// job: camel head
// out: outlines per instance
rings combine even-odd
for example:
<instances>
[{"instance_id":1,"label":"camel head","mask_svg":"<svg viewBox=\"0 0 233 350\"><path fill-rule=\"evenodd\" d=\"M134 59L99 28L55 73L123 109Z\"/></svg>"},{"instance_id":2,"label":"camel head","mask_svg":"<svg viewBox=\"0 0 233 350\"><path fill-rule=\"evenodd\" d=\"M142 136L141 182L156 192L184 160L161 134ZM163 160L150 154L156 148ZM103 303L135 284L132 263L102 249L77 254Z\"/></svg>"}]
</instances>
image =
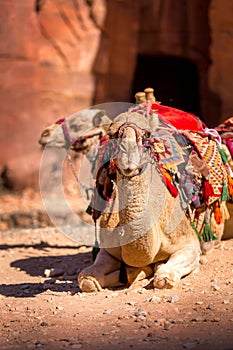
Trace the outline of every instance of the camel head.
<instances>
[{"instance_id":1,"label":"camel head","mask_svg":"<svg viewBox=\"0 0 233 350\"><path fill-rule=\"evenodd\" d=\"M93 124L93 120L94 116L98 121L98 118L104 118L105 114L105 111L98 109L86 109L72 115L66 119L62 119L51 125L45 128L40 137L39 142L43 147L48 146L48 147L67 148L67 140L70 144L70 148L78 152L88 153L91 149L96 148L99 141L100 132L105 133L104 129L101 127L97 127ZM90 138L85 136L92 136Z\"/></svg>"},{"instance_id":2,"label":"camel head","mask_svg":"<svg viewBox=\"0 0 233 350\"><path fill-rule=\"evenodd\" d=\"M148 117L139 113L128 110L128 112L122 113L115 117L113 121L107 122L106 116L104 119L105 127L111 139L114 139L117 144L117 149L116 154L113 155L113 160L116 167L121 174L126 177L132 177L140 173L143 168L145 167L149 160L149 138L151 133L155 127L155 119L153 115ZM99 126L102 123L98 122ZM106 128L107 123L108 123L108 127ZM96 119L94 118L94 124Z\"/></svg>"}]
</instances>

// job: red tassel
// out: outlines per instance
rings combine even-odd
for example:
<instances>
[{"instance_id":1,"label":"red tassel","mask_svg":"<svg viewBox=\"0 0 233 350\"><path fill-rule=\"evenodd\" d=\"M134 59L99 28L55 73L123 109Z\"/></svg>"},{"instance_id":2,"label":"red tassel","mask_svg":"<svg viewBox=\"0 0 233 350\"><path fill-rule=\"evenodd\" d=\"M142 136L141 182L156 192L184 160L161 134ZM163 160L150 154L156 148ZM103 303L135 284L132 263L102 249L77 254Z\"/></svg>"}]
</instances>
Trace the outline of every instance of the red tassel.
<instances>
[{"instance_id":1,"label":"red tassel","mask_svg":"<svg viewBox=\"0 0 233 350\"><path fill-rule=\"evenodd\" d=\"M204 181L203 188L203 196L206 201L209 197L210 197L214 195L213 187L212 186L208 181Z\"/></svg>"},{"instance_id":2,"label":"red tassel","mask_svg":"<svg viewBox=\"0 0 233 350\"><path fill-rule=\"evenodd\" d=\"M228 192L231 197L233 194L233 179L229 174L228 177Z\"/></svg>"},{"instance_id":3,"label":"red tassel","mask_svg":"<svg viewBox=\"0 0 233 350\"><path fill-rule=\"evenodd\" d=\"M214 213L214 217L217 224L218 224L222 223L222 219L223 219L222 213L218 202L217 201Z\"/></svg>"},{"instance_id":4,"label":"red tassel","mask_svg":"<svg viewBox=\"0 0 233 350\"><path fill-rule=\"evenodd\" d=\"M164 180L165 184L173 197L177 197L178 195L178 191L176 187L164 176Z\"/></svg>"}]
</instances>

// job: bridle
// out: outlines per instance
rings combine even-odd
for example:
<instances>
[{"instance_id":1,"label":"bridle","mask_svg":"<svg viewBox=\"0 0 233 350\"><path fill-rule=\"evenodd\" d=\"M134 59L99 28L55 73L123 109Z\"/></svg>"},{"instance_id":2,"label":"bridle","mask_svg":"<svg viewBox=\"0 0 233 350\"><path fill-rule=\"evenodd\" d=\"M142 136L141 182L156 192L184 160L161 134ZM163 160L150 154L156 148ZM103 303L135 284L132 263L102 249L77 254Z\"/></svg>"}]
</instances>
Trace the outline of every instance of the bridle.
<instances>
[{"instance_id":1,"label":"bridle","mask_svg":"<svg viewBox=\"0 0 233 350\"><path fill-rule=\"evenodd\" d=\"M68 150L72 147L73 148L75 148L75 145L82 143L88 139L92 138L98 135L100 140L103 135L103 132L101 131L91 134L87 135L81 136L75 139L72 139L70 135L66 120L65 118L64 118L57 120L56 124L61 125L65 142L65 146L66 150Z\"/></svg>"},{"instance_id":2,"label":"bridle","mask_svg":"<svg viewBox=\"0 0 233 350\"><path fill-rule=\"evenodd\" d=\"M115 134L115 138L121 139L123 135L124 130L127 128L131 128L135 131L137 144L141 155L141 150L146 148L150 148L150 138L146 137L144 137L145 132L142 128L138 127L135 123L127 121L120 126ZM121 170L118 166L115 159L114 160L114 156L112 161L116 170L120 174L122 178L128 178L128 179L132 178L136 176L140 176L146 169L149 162L145 162L145 164L141 167L136 168L135 170L139 169L137 173L132 175L127 175L123 174ZM114 154L116 155L119 150Z\"/></svg>"},{"instance_id":3,"label":"bridle","mask_svg":"<svg viewBox=\"0 0 233 350\"><path fill-rule=\"evenodd\" d=\"M101 131L88 135L81 136L75 139L72 139L70 135L66 120L67 119L63 118L56 121L56 124L61 125L65 142L65 146L67 159L71 170L78 184L86 193L87 199L89 199L89 191L93 191L93 186L89 187L85 186L80 182L75 170L70 152L71 148L75 150L74 146L81 143L81 144L88 139L92 138L96 136L99 136L99 140L103 137L103 132Z\"/></svg>"}]
</instances>

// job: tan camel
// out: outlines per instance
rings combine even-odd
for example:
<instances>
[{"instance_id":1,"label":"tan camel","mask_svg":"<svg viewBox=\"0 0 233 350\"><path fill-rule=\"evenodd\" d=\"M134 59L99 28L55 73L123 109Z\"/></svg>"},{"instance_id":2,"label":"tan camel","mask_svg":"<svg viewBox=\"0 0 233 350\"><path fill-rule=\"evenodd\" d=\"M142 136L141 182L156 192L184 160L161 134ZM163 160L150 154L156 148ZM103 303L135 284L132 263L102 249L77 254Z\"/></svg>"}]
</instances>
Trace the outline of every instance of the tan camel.
<instances>
[{"instance_id":1,"label":"tan camel","mask_svg":"<svg viewBox=\"0 0 233 350\"><path fill-rule=\"evenodd\" d=\"M124 172L124 168L118 167L122 173L118 174L117 188L115 190L115 196L110 199L107 207L101 216L101 234L100 238L102 247L94 264L90 267L84 270L79 276L79 284L81 289L88 292L100 290L104 287L111 287L121 285L122 277L122 265L125 269L125 275L124 279L130 284L136 279L147 277L153 274L154 268L157 268L157 260L160 264L161 259L169 259L171 268L176 265L176 258L174 266L172 263L173 259L173 255L180 244L180 249L182 246L181 231L178 227L174 237L179 243L164 253L159 252L153 261L154 252L149 249L146 243L153 242L153 228L148 228L148 233L144 234L146 227L139 231L143 232L141 237L133 225L133 238L132 235L132 225L124 219L132 214L130 210L119 210L119 198L126 203L124 208L128 208L127 204L130 200L130 194L136 193L140 194L138 190L135 192L135 187L138 189L138 184L135 182L133 186L133 180L138 180L139 176L127 183L132 186L128 186L129 192L122 188L121 176ZM189 261L188 267L185 269L179 268L181 275L174 273L173 278L170 277L166 266L167 275L163 278L157 272L164 269L162 264L158 269L154 276L154 285L157 287L170 287L176 284L182 276L192 271L198 263L198 258L200 250L200 246L185 216L180 224L182 228L187 226L188 237L187 242L190 240L190 248L195 250L193 262ZM92 124L96 127L101 127L101 123L105 125L104 132L108 129L110 122L104 113L98 111L95 115L85 119L85 127L82 135L87 134L87 126ZM166 208L165 212L161 212L161 219L165 226L172 221L171 209L175 207L173 199L160 181L159 187L164 189L166 196ZM99 138L95 136L90 144L87 139L84 142L76 143L76 151L88 153L92 154L99 142ZM151 183L151 175L153 172L153 180L158 186L159 177L153 166L149 163L140 178L143 179L144 185ZM50 136L49 146L65 147L64 136L60 127L57 140L54 132ZM111 127L110 133L113 133L114 127L119 128L123 121L120 116ZM123 139L133 140L132 129L131 132L125 132ZM139 203L139 200L145 198L140 191L141 197L135 197L132 203ZM40 143L44 145L47 144L46 138L48 135L42 135ZM152 124L156 124L155 121L151 121L150 125L141 125L142 130L150 128ZM167 243L168 249L172 239L170 234L167 238ZM141 217L148 217L148 211L145 209ZM140 120L136 118L135 122L140 125L142 119L140 114ZM74 138L79 139L80 135L79 129ZM79 125L78 116L76 115L74 122ZM155 206L156 200L150 204L151 209ZM128 143L128 149L133 143L135 145L133 141ZM221 239L222 233L215 231ZM140 226L140 218L135 223ZM124 160L124 154L128 153L123 151L122 158ZM216 227L218 231L222 231L220 227ZM156 192L156 196L150 198L159 198ZM162 236L166 237L162 229ZM121 148L126 148L122 143ZM167 204L171 202L171 208ZM124 224L124 230L120 227ZM136 252L144 252L140 255ZM162 247L167 245L163 242ZM152 223L149 219L145 221ZM130 241L135 238L134 242ZM134 154L134 158L138 156ZM143 254L147 251L147 255ZM123 174L126 176L130 174ZM153 188L159 188L155 186Z\"/></svg>"},{"instance_id":2,"label":"tan camel","mask_svg":"<svg viewBox=\"0 0 233 350\"><path fill-rule=\"evenodd\" d=\"M126 264L126 281L131 284L135 278L153 275L153 285L157 288L170 288L176 285L182 277L190 273L198 267L200 252L200 245L196 234L191 226L188 218L183 213L180 202L171 195L162 181L156 166L149 161L149 151L141 152L137 133L140 129L140 137L151 131L150 122L139 114L130 112L122 114L115 119L109 130L110 135L114 135L116 130L121 132L118 155L114 160L117 171L115 204L114 213L112 213L112 202L108 202L107 209L103 212L100 225L100 243L102 247L93 265L83 270L78 277L79 287L86 292L98 291L104 288L120 285L121 266ZM180 216L178 222L176 215ZM111 208L109 216L109 206Z\"/></svg>"}]
</instances>

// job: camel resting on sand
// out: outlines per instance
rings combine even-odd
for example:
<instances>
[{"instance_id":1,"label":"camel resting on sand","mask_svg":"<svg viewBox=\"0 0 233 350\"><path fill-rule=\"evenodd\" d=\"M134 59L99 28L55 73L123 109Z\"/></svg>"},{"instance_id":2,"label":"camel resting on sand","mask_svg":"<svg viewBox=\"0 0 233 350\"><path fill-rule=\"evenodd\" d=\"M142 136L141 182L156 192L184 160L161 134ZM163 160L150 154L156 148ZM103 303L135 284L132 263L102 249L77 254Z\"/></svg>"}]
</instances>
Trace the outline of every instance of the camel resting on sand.
<instances>
[{"instance_id":1,"label":"camel resting on sand","mask_svg":"<svg viewBox=\"0 0 233 350\"><path fill-rule=\"evenodd\" d=\"M93 265L81 271L78 277L79 287L86 292L98 291L104 288L122 285L122 267L126 266L125 282L132 283L138 276L145 277L153 275L153 285L157 288L170 288L176 285L181 278L195 270L198 266L200 255L200 244L196 234L190 224L189 218L182 214L181 202L172 196L162 180L157 167L150 160L150 148L143 147L147 138L153 131L155 123L153 114L149 119L135 112L126 112L115 118L113 123L110 119L108 132L111 140L116 138L117 151L112 157L111 161L116 171L116 175L114 195L108 200L100 218L100 251Z\"/></svg>"},{"instance_id":2,"label":"camel resting on sand","mask_svg":"<svg viewBox=\"0 0 233 350\"><path fill-rule=\"evenodd\" d=\"M113 193L100 217L100 241L101 249L94 264L81 272L78 278L80 287L83 291L90 292L101 290L102 288L118 286L126 283L130 284L139 279L154 275L154 286L160 288L174 286L180 278L194 270L198 265L200 250L200 244L194 231L191 227L187 217L183 215L179 225L174 221L174 205L180 214L181 210L178 200L171 196L161 180L160 176L154 165L147 161L149 150L144 149L142 153L138 152L138 136L136 130L132 125L136 124L138 131L142 130L142 135L150 134L154 126L154 121L145 119L134 114L133 124L126 128L122 128L121 141L119 145L119 153L114 163L116 171L116 186ZM82 121L85 127L81 135L85 135L89 129L94 133L97 131L108 132L112 137L123 124L131 118L128 113L115 118L113 125L103 111L97 111ZM56 125L50 130L56 130L50 134L42 135L40 144L58 147L65 147L64 131ZM96 154L96 147L99 142L99 136L94 136L92 140L83 139L70 147L76 151L86 153L87 157L91 160L94 153ZM218 225L214 224L217 228L216 234L221 240L224 224ZM80 129L71 138L80 139ZM79 119L76 114L73 123L79 125ZM132 163L127 170L123 162L130 163L130 158ZM71 123L68 121L69 132L72 133ZM170 229L174 222L174 230ZM98 128L93 131L93 125ZM159 219L155 216L159 213ZM161 203L165 204L161 208Z\"/></svg>"}]
</instances>

